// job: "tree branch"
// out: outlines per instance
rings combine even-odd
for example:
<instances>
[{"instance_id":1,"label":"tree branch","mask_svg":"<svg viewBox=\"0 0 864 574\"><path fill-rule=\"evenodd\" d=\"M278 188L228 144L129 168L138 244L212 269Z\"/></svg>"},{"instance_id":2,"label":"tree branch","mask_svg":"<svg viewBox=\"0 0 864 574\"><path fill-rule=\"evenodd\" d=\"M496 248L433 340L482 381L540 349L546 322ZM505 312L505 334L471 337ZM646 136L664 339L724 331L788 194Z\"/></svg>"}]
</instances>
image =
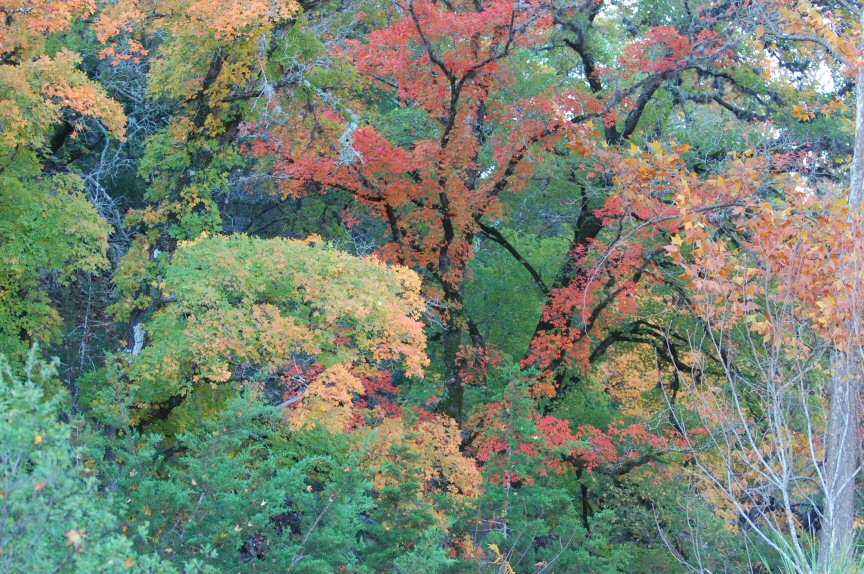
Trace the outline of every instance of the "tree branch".
<instances>
[{"instance_id":1,"label":"tree branch","mask_svg":"<svg viewBox=\"0 0 864 574\"><path fill-rule=\"evenodd\" d=\"M476 222L485 236L502 246L505 250L513 256L515 260L523 266L531 276L536 284L543 294L548 296L549 290L541 275L530 262L525 259L500 231L483 223L479 216L474 218Z\"/></svg>"}]
</instances>

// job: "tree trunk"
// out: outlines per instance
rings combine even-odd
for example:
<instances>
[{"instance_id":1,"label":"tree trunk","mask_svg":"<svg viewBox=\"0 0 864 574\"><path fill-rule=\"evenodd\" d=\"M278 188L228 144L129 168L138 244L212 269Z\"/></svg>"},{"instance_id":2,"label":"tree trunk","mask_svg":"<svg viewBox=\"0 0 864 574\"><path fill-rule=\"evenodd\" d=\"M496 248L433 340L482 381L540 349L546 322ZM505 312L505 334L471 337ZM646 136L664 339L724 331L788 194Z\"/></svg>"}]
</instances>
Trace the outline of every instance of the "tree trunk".
<instances>
[{"instance_id":1,"label":"tree trunk","mask_svg":"<svg viewBox=\"0 0 864 574\"><path fill-rule=\"evenodd\" d=\"M464 390L461 378L458 356L463 333L458 320L451 320L442 335L442 361L444 377L445 393L440 405L440 411L453 419L461 426L463 416Z\"/></svg>"},{"instance_id":2,"label":"tree trunk","mask_svg":"<svg viewBox=\"0 0 864 574\"><path fill-rule=\"evenodd\" d=\"M831 378L828 389L829 409L825 442L826 456L823 513L818 568L818 572L840 572L839 568L850 567L854 549L855 485L861 447L859 433L863 364L861 357L860 327L858 313L854 313L844 331L849 335L842 348L832 353ZM856 129L854 155L851 169L848 205L854 226L860 224L864 178L864 67L859 67L856 78ZM856 284L845 295L856 297ZM864 53L864 45L859 45L859 54ZM859 16L864 23L864 11ZM856 244L855 250L864 249Z\"/></svg>"},{"instance_id":3,"label":"tree trunk","mask_svg":"<svg viewBox=\"0 0 864 574\"><path fill-rule=\"evenodd\" d=\"M818 572L840 572L839 567L848 566L851 559L854 541L855 493L855 477L859 458L860 442L858 436L862 365L856 354L835 351L832 357L832 370L829 391L830 409L827 422L825 474L825 491Z\"/></svg>"}]
</instances>

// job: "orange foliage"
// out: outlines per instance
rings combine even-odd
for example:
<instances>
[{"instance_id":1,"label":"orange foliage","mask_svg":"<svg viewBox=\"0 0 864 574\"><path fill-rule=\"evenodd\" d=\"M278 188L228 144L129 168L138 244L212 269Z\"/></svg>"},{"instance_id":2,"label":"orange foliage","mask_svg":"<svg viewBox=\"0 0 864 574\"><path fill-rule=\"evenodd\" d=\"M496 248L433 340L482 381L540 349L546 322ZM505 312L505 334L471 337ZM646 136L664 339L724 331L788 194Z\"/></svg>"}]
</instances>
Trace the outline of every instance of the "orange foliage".
<instances>
[{"instance_id":1,"label":"orange foliage","mask_svg":"<svg viewBox=\"0 0 864 574\"><path fill-rule=\"evenodd\" d=\"M149 53L142 43L147 35L166 34L167 40L157 56L152 58L153 76L152 90L155 94L187 99L191 98L200 90L204 90L212 112L207 130L214 135L223 129L219 114L231 105L224 99L238 89L243 89L261 67L266 67L266 46L275 29L294 18L301 10L297 0L161 0L156 2L140 0L121 0L105 7L94 25L97 38L105 46L101 53L103 58L111 60L137 59ZM183 132L188 135L191 126L187 125Z\"/></svg>"},{"instance_id":2,"label":"orange foliage","mask_svg":"<svg viewBox=\"0 0 864 574\"><path fill-rule=\"evenodd\" d=\"M443 416L427 416L410 425L403 417L387 417L376 429L373 440L374 455L369 457L369 469L378 470L375 486L380 490L389 484L387 477L379 472L384 464L411 465L419 471L423 481L422 491L428 493L445 492L456 500L468 500L480 494L481 477L475 461L463 455L459 449L461 443L460 430L454 420ZM406 446L417 456L407 460L397 452L397 447Z\"/></svg>"},{"instance_id":3,"label":"orange foliage","mask_svg":"<svg viewBox=\"0 0 864 574\"><path fill-rule=\"evenodd\" d=\"M81 57L65 48L60 49L53 56L46 53L46 41L49 35L66 31L76 20L91 16L96 10L95 0L65 0L57 2L45 0L0 0L0 13L4 14L0 27L0 87L4 88L0 97L0 122L4 127L0 136L0 149L22 146L35 150L44 146L50 128L62 119L72 124L74 128L73 136L82 128L84 119L98 119L118 137L123 140L126 120L121 106L107 96L102 88L91 82L79 68Z\"/></svg>"}]
</instances>

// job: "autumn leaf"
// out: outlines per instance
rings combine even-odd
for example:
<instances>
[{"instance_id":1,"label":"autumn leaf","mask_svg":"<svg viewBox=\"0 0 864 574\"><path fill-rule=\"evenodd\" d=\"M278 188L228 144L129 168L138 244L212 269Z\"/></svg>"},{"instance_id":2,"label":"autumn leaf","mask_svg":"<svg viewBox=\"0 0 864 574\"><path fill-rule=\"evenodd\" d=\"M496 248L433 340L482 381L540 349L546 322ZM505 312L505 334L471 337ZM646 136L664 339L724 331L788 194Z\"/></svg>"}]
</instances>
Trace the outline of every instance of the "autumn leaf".
<instances>
[{"instance_id":1,"label":"autumn leaf","mask_svg":"<svg viewBox=\"0 0 864 574\"><path fill-rule=\"evenodd\" d=\"M86 537L86 531L81 531L73 529L66 532L66 546L73 546L76 552L80 551L84 540Z\"/></svg>"}]
</instances>

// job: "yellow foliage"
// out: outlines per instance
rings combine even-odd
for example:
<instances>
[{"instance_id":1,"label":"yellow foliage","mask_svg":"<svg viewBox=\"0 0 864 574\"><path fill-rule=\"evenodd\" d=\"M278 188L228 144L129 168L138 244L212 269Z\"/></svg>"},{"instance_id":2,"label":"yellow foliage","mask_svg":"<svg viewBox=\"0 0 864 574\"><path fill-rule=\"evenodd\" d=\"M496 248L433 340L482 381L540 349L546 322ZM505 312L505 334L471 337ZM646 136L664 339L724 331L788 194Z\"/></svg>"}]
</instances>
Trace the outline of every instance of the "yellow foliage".
<instances>
[{"instance_id":1,"label":"yellow foliage","mask_svg":"<svg viewBox=\"0 0 864 574\"><path fill-rule=\"evenodd\" d=\"M457 500L466 500L476 497L480 492L482 478L474 460L464 457L459 448L461 441L459 428L455 420L441 416L430 420L421 420L411 426L401 417L387 417L378 428L373 453L370 457L369 470L376 472L375 487L380 490L389 484L388 479L380 470L383 465L390 463L413 466L421 473L424 480L423 493L433 491L443 485L449 495ZM418 456L407 461L394 450L401 446L406 446Z\"/></svg>"},{"instance_id":2,"label":"yellow foliage","mask_svg":"<svg viewBox=\"0 0 864 574\"><path fill-rule=\"evenodd\" d=\"M379 363L401 364L408 377L421 376L428 360L425 354L426 340L421 317L426 305L419 294L421 280L410 270L391 267L373 258L361 259L319 243L280 239L262 240L237 235L200 238L180 244L159 288L173 300L159 310L145 327L150 343L138 357L127 357L127 371L138 402L154 404L204 385L224 386L239 383L252 374L268 377L300 377L302 398L288 412L294 426L324 423L329 427L343 429L351 422L353 398L364 393L362 378L376 373ZM298 363L312 370L312 375L297 367Z\"/></svg>"}]
</instances>

